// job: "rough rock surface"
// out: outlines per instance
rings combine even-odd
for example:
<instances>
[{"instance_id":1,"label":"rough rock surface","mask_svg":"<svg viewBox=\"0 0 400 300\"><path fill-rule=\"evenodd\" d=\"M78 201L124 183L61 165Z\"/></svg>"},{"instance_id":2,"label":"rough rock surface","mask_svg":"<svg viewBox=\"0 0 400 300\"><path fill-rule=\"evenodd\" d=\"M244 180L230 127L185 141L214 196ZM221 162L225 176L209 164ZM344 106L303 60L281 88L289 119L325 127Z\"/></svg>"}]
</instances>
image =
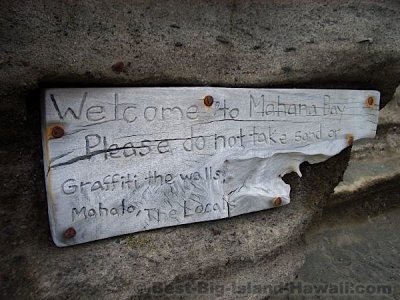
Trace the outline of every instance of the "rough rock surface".
<instances>
[{"instance_id":1,"label":"rough rock surface","mask_svg":"<svg viewBox=\"0 0 400 300\"><path fill-rule=\"evenodd\" d=\"M400 174L400 88L398 88L393 98L384 109L380 110L377 134L375 139L367 139L355 142L353 146L351 158L349 166L344 175L344 180L335 189L335 193L331 202L337 202L348 196L355 195L358 191L368 189L368 186L390 179Z\"/></svg>"},{"instance_id":2,"label":"rough rock surface","mask_svg":"<svg viewBox=\"0 0 400 300\"><path fill-rule=\"evenodd\" d=\"M4 1L0 2L0 161L0 175L3 185L0 195L0 297L7 298L65 299L70 298L126 298L152 295L157 281L174 288L184 281L215 280L227 285L233 282L271 284L290 280L303 262L305 230L341 178L349 157L349 149L319 165L302 165L303 179L291 174L284 178L292 185L292 203L286 207L247 215L227 220L176 227L120 237L64 249L56 248L49 237L40 146L40 88L54 86L139 86L202 85L240 87L294 87L376 89L382 92L382 105L388 102L394 92L400 77L400 32L397 25L400 20L400 5L398 1L271 1L267 4L261 2L211 1L102 1ZM266 295L249 295L253 298L262 298ZM221 298L233 297L228 293Z\"/></svg>"},{"instance_id":3,"label":"rough rock surface","mask_svg":"<svg viewBox=\"0 0 400 300\"><path fill-rule=\"evenodd\" d=\"M400 222L400 190L399 185L400 177L398 176L390 180L371 187L362 193L358 194L358 198L325 211L320 222L313 225L311 230L306 234L306 240L307 246L305 263L299 272L296 280L306 283L338 284L351 283L365 287L372 285L372 295L366 292L355 295L325 295L323 299L400 299L400 260L399 256L400 248L400 243L398 231L398 226ZM389 287L387 295L383 293L383 288L379 293L378 285ZM321 295L306 295L308 299L321 299ZM297 299L294 294L288 299Z\"/></svg>"},{"instance_id":4,"label":"rough rock surface","mask_svg":"<svg viewBox=\"0 0 400 300\"><path fill-rule=\"evenodd\" d=\"M344 173L344 179L335 190L323 212L322 218L311 226L310 230L306 234L306 260L298 275L298 280L311 283L326 283L351 282L355 284L382 284L391 287L391 293L387 295L378 294L372 295L360 294L359 297L395 299L400 299L400 286L399 282L400 274L400 243L398 231L400 209L400 87L392 99L380 113L377 135L375 139L354 143L349 166ZM344 295L340 299L353 299L355 295Z\"/></svg>"}]
</instances>

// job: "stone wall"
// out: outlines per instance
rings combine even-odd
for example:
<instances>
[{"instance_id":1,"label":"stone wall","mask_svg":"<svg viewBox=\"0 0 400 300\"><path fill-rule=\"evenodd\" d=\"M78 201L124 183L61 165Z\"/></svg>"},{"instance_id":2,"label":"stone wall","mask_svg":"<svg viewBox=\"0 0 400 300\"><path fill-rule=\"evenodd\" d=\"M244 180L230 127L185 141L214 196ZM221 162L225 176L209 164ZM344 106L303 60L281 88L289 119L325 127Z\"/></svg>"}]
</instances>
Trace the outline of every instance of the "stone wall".
<instances>
[{"instance_id":1,"label":"stone wall","mask_svg":"<svg viewBox=\"0 0 400 300\"><path fill-rule=\"evenodd\" d=\"M382 107L390 100L399 82L400 74L400 4L396 1L248 1L46 1L4 1L0 2L0 138L0 175L3 185L0 196L0 295L5 299L130 298L152 296L152 289L159 282L169 287L197 280L215 281L227 284L237 281L270 284L289 281L304 261L304 234L342 177L350 156L350 148L321 164L301 166L303 178L290 174L284 178L292 187L292 204L282 208L250 214L226 220L175 227L119 237L63 249L55 247L50 238L41 158L40 117L40 94L42 88L60 86L201 86L376 89L382 93ZM266 296L252 294L253 299ZM220 298L233 298L229 293Z\"/></svg>"}]
</instances>

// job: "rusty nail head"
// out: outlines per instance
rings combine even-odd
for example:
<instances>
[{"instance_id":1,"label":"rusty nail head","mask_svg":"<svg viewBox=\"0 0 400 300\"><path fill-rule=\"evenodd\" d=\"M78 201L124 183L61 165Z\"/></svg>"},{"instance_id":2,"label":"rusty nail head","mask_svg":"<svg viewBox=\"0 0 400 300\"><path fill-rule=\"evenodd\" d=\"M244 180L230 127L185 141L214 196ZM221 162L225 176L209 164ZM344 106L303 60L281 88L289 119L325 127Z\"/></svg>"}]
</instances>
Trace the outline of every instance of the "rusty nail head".
<instances>
[{"instance_id":1,"label":"rusty nail head","mask_svg":"<svg viewBox=\"0 0 400 300\"><path fill-rule=\"evenodd\" d=\"M352 134L347 134L346 137L347 143L350 147L353 143L354 139Z\"/></svg>"},{"instance_id":2,"label":"rusty nail head","mask_svg":"<svg viewBox=\"0 0 400 300\"><path fill-rule=\"evenodd\" d=\"M72 227L71 227L67 229L66 229L64 233L64 237L65 239L69 239L73 238L76 234L76 230Z\"/></svg>"},{"instance_id":3,"label":"rusty nail head","mask_svg":"<svg viewBox=\"0 0 400 300\"><path fill-rule=\"evenodd\" d=\"M373 106L375 102L374 97L370 96L369 96L366 101L366 105L369 107L372 107Z\"/></svg>"},{"instance_id":4,"label":"rusty nail head","mask_svg":"<svg viewBox=\"0 0 400 300\"><path fill-rule=\"evenodd\" d=\"M204 104L209 107L212 106L212 105L214 101L213 97L209 95L208 95L204 97Z\"/></svg>"},{"instance_id":5,"label":"rusty nail head","mask_svg":"<svg viewBox=\"0 0 400 300\"><path fill-rule=\"evenodd\" d=\"M277 207L281 205L282 203L282 198L280 197L276 197L275 199L274 197L273 204L276 208Z\"/></svg>"},{"instance_id":6,"label":"rusty nail head","mask_svg":"<svg viewBox=\"0 0 400 300\"><path fill-rule=\"evenodd\" d=\"M64 134L64 130L61 126L57 125L52 128L51 134L53 138L61 138Z\"/></svg>"}]
</instances>

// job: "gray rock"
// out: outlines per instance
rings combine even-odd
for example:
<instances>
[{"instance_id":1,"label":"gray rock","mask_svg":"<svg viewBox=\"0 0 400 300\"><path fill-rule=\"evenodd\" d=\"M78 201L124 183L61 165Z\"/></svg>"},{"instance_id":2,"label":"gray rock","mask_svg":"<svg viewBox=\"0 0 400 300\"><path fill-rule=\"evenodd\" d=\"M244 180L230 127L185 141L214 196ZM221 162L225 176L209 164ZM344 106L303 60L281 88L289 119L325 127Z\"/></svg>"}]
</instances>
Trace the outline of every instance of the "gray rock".
<instances>
[{"instance_id":1,"label":"gray rock","mask_svg":"<svg viewBox=\"0 0 400 300\"><path fill-rule=\"evenodd\" d=\"M360 284L365 290L368 286L372 293L357 294L363 298L377 298L398 299L400 295L399 274L400 259L398 255L400 248L398 229L400 206L400 131L400 108L399 104L400 96L400 88L398 88L392 100L381 110L376 138L354 143L349 164L343 177L343 181L335 189L323 211L322 218L311 226L306 234L306 261L299 271L297 279L305 284L347 283ZM340 299L354 299L355 295L340 295ZM323 299L337 299L337 295L328 295ZM289 295L289 299L296 299L295 295ZM314 299L320 299L315 296L307 298Z\"/></svg>"},{"instance_id":2,"label":"gray rock","mask_svg":"<svg viewBox=\"0 0 400 300\"><path fill-rule=\"evenodd\" d=\"M376 138L372 139L368 139L357 141L353 145L351 157L348 167L344 175L343 181L335 188L335 192L329 202L330 204L345 201L349 198L353 199L358 192L368 190L373 186L377 186L380 182L382 186L386 181L390 181L400 174L400 86L396 92L393 98L380 112Z\"/></svg>"},{"instance_id":3,"label":"gray rock","mask_svg":"<svg viewBox=\"0 0 400 300\"><path fill-rule=\"evenodd\" d=\"M398 1L370 2L319 2L305 4L295 1L262 3L213 1L206 4L194 1L154 1L129 3L122 1L90 1L66 2L45 0L40 2L0 1L0 125L0 173L3 188L0 193L0 294L3 298L65 299L70 298L120 298L160 296L154 290L158 282L167 287L177 287L187 281L219 282L227 286L233 282L270 284L289 281L304 261L304 231L320 211L325 200L339 181L346 167L349 156L349 149L322 164L302 166L303 179L291 174L284 178L292 185L292 204L278 209L246 215L228 220L177 227L115 238L65 249L55 248L49 236L40 146L40 88L55 86L143 86L200 85L242 87L287 87L376 89L382 92L382 105L388 102L400 80L400 33L396 25L400 20L400 6ZM250 298L245 295L229 292L219 298ZM267 295L253 294L251 298L262 298ZM358 42L367 38L368 42Z\"/></svg>"}]
</instances>

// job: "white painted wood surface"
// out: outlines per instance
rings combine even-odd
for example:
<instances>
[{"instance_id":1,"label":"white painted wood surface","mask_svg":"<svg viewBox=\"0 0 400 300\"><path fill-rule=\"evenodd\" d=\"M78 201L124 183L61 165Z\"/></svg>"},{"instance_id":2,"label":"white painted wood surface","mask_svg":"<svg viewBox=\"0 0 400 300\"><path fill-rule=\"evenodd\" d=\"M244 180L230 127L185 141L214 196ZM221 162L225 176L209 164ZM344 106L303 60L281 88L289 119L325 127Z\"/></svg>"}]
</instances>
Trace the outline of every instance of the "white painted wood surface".
<instances>
[{"instance_id":1,"label":"white painted wood surface","mask_svg":"<svg viewBox=\"0 0 400 300\"><path fill-rule=\"evenodd\" d=\"M261 89L195 87L182 88L78 88L46 90L43 103L43 150L50 223L53 239L57 246L66 246L114 236L168 226L219 219L271 208L281 198L281 206L289 203L290 187L282 181L281 176L293 171L300 175L299 166L304 160L313 163L320 162L338 153L354 140L374 137L378 121L379 91L333 90ZM54 138L51 133L53 126L60 126L65 130L62 137ZM211 107L205 106L203 100L208 94L215 100Z\"/></svg>"}]
</instances>

